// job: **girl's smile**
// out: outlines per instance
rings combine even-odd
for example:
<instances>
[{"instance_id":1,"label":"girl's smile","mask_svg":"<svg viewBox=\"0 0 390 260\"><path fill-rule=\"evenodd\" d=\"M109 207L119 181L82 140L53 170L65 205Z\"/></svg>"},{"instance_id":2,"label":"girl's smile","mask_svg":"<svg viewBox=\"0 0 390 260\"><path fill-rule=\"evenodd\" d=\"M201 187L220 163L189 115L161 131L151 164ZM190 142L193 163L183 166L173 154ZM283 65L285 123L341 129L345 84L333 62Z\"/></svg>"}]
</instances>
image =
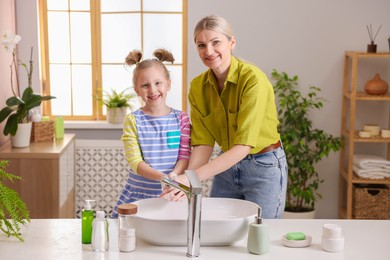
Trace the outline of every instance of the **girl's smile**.
<instances>
[{"instance_id":1,"label":"girl's smile","mask_svg":"<svg viewBox=\"0 0 390 260\"><path fill-rule=\"evenodd\" d=\"M165 113L168 107L166 104L166 97L171 85L171 81L165 78L163 70L160 68L155 66L151 66L153 67L146 68L139 71L135 88L137 95L142 99L144 103L143 110L153 114L157 112L160 113Z\"/></svg>"}]
</instances>

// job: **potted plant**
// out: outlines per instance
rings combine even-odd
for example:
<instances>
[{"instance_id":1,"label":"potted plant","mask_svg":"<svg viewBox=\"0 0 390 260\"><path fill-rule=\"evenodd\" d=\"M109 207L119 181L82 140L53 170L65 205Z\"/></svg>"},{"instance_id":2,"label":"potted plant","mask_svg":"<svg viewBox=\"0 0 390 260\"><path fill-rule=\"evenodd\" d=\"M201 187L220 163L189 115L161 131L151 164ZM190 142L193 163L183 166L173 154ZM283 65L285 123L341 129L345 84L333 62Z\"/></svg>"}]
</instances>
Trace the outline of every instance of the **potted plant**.
<instances>
[{"instance_id":1,"label":"potted plant","mask_svg":"<svg viewBox=\"0 0 390 260\"><path fill-rule=\"evenodd\" d=\"M127 109L134 110L134 105L132 102L133 97L134 98L138 96L134 93L129 93L129 89L126 89L120 92L113 89L109 92L105 91L103 97L104 98L97 98L100 105L105 105L107 109L107 121L110 123L122 123L127 113Z\"/></svg>"},{"instance_id":2,"label":"potted plant","mask_svg":"<svg viewBox=\"0 0 390 260\"><path fill-rule=\"evenodd\" d=\"M336 152L341 149L342 143L342 139L334 136L314 127L310 119L308 114L311 109L321 109L325 100L317 95L322 90L315 86L309 86L309 92L305 97L298 89L298 76L290 77L284 72L272 71L272 79L275 80L274 88L277 101L279 121L279 130L287 158L288 168L288 181L285 211L296 212L314 211L316 200L322 197L318 192L319 185L323 182L318 173L315 165L332 151Z\"/></svg>"},{"instance_id":3,"label":"potted plant","mask_svg":"<svg viewBox=\"0 0 390 260\"><path fill-rule=\"evenodd\" d=\"M13 35L6 32L1 43L7 51L12 51L12 62L10 66L11 76L11 87L13 96L6 100L6 105L0 112L0 123L6 120L6 124L3 131L4 135L10 134L14 138L17 133L24 132L22 129L26 131L25 135L28 142L29 143L31 132L31 123L28 118L30 110L41 105L41 102L55 98L52 96L43 96L37 93L34 93L31 84L33 68L32 53L32 47L30 57L29 66L19 60L16 53L16 46L21 38L19 35ZM27 88L23 91L22 96L17 95L21 93L19 85L18 65L21 65L27 72L28 83ZM28 146L25 142L17 143L15 138L13 144L14 146L21 147ZM13 85L13 72L15 72L16 84L18 92L15 92ZM20 131L17 130L21 127ZM20 125L25 124L27 125Z\"/></svg>"},{"instance_id":4,"label":"potted plant","mask_svg":"<svg viewBox=\"0 0 390 260\"><path fill-rule=\"evenodd\" d=\"M24 241L20 233L20 225L26 225L28 221L30 223L29 212L25 204L22 200L18 193L9 187L5 186L4 181L7 180L12 182L15 180L20 180L21 178L5 171L6 166L8 165L8 161L0 160L0 230L8 236L14 236L21 241Z\"/></svg>"}]
</instances>

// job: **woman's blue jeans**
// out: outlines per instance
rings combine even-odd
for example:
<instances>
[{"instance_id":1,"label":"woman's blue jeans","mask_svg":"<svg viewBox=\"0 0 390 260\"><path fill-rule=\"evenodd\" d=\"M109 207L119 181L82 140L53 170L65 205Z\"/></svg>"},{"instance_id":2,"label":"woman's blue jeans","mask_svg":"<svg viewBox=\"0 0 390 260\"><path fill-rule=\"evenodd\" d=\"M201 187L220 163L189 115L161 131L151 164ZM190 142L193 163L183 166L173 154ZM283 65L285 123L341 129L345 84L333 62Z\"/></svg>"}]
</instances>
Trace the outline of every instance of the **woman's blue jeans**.
<instances>
[{"instance_id":1,"label":"woman's blue jeans","mask_svg":"<svg viewBox=\"0 0 390 260\"><path fill-rule=\"evenodd\" d=\"M211 197L236 198L251 201L261 206L263 218L280 218L284 210L286 199L287 178L288 170L286 156L282 146L273 151L261 154L249 155L229 169L215 176L213 182L210 194Z\"/></svg>"}]
</instances>

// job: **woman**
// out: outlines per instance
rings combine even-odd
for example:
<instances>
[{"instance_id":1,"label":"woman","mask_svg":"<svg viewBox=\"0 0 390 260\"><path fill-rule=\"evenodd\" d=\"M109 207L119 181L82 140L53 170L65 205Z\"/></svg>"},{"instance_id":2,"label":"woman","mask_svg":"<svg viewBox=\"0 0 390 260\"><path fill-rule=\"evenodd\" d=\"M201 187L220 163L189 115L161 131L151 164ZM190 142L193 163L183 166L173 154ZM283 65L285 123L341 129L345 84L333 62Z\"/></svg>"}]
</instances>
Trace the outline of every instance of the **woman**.
<instances>
[{"instance_id":1,"label":"woman","mask_svg":"<svg viewBox=\"0 0 390 260\"><path fill-rule=\"evenodd\" d=\"M195 170L201 181L214 177L210 197L223 197L243 199L255 202L263 208L263 218L280 218L284 210L287 181L287 162L277 129L278 121L273 88L266 75L255 66L239 59L231 55L236 43L234 35L227 21L221 17L215 16L208 16L199 21L194 30L194 39L198 53L203 63L209 69L192 80L189 93L189 100L191 107L191 143L193 149L188 168ZM221 147L223 153L213 160L209 162L215 142ZM185 178L181 174L176 180L186 182Z\"/></svg>"}]
</instances>

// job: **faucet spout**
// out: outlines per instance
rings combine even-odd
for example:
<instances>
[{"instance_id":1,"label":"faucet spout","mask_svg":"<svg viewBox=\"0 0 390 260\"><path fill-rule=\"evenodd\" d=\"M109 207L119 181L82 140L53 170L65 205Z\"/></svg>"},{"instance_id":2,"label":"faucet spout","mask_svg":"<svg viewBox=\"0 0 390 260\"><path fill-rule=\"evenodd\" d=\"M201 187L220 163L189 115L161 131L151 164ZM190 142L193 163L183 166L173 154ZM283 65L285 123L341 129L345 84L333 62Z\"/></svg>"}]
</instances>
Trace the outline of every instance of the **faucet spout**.
<instances>
[{"instance_id":1,"label":"faucet spout","mask_svg":"<svg viewBox=\"0 0 390 260\"><path fill-rule=\"evenodd\" d=\"M190 185L189 187L180 183L174 181L168 178L162 180L162 182L166 184L176 188L182 191L186 194L188 201L188 207L187 230L187 257L198 257L200 254L200 245L201 213L202 191L202 185L194 170L186 170L185 173L189 181Z\"/></svg>"}]
</instances>

